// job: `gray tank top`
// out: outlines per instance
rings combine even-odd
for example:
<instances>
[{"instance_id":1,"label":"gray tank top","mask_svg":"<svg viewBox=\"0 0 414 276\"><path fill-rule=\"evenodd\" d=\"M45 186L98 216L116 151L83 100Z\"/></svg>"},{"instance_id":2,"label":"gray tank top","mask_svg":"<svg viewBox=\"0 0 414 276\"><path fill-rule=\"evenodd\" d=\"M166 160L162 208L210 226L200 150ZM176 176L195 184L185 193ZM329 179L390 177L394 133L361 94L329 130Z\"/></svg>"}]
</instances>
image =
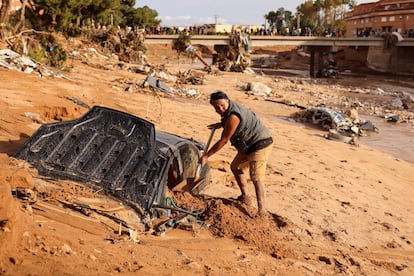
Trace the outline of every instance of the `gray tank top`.
<instances>
[{"instance_id":1,"label":"gray tank top","mask_svg":"<svg viewBox=\"0 0 414 276\"><path fill-rule=\"evenodd\" d=\"M230 100L229 103L229 107L225 114L222 117L221 121L223 126L228 118L231 114L235 114L240 119L240 123L232 137L230 139L232 145L237 149L242 152L246 153L250 153L250 148L259 142L267 139L271 141L272 135L270 131L251 110L237 103Z\"/></svg>"}]
</instances>

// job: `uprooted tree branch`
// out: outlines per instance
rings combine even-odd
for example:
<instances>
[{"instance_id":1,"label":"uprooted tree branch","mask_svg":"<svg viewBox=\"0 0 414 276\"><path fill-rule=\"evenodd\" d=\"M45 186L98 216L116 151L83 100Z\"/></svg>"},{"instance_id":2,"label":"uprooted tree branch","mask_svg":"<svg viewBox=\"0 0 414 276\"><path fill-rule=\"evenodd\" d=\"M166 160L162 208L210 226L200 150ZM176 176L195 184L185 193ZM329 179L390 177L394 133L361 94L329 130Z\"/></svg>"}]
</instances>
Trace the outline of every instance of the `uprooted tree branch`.
<instances>
[{"instance_id":1,"label":"uprooted tree branch","mask_svg":"<svg viewBox=\"0 0 414 276\"><path fill-rule=\"evenodd\" d=\"M64 59L65 51L56 51L61 48L57 42L61 34L66 38L82 36L87 39L97 42L120 56L122 61L142 61L144 48L143 43L143 27L153 27L161 22L155 18L158 16L157 12L146 6L142 8L135 8L135 1L110 1L104 5L99 1L79 1L49 0L43 1L21 0L22 8L14 12L10 12L12 0L2 0L0 6L0 39L7 42L10 48L21 54L26 54L36 59L51 56L55 59L44 63L58 67ZM38 43L33 42L38 39Z\"/></svg>"},{"instance_id":2,"label":"uprooted tree branch","mask_svg":"<svg viewBox=\"0 0 414 276\"><path fill-rule=\"evenodd\" d=\"M241 72L251 65L251 61L249 56L250 48L250 43L248 34L244 33L239 30L233 30L229 36L229 41L228 45L215 45L213 49L217 52L213 56L212 64L222 71L226 71ZM198 58L204 65L208 66L207 62L203 58L200 53L191 43L191 36L182 33L178 38L173 41L172 48L178 52L178 59L182 53L186 53L191 59Z\"/></svg>"},{"instance_id":3,"label":"uprooted tree branch","mask_svg":"<svg viewBox=\"0 0 414 276\"><path fill-rule=\"evenodd\" d=\"M250 47L250 43L249 38L247 33L244 33L239 30L233 30L229 36L229 45L215 45L214 49L216 52L213 57L213 64L218 67L221 71L225 71L242 72L251 65L251 60L249 56Z\"/></svg>"}]
</instances>

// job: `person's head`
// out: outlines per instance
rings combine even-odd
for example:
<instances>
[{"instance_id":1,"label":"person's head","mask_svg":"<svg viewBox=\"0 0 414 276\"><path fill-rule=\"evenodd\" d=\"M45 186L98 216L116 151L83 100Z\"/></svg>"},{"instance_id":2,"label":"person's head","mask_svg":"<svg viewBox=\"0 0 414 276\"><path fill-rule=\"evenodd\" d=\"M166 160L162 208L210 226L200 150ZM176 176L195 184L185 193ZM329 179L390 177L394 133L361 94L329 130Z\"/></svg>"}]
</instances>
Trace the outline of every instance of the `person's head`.
<instances>
[{"instance_id":1,"label":"person's head","mask_svg":"<svg viewBox=\"0 0 414 276\"><path fill-rule=\"evenodd\" d=\"M226 93L225 93L222 91L216 91L210 95L210 103L214 108L218 114L223 115L229 107L230 102L229 98Z\"/></svg>"}]
</instances>

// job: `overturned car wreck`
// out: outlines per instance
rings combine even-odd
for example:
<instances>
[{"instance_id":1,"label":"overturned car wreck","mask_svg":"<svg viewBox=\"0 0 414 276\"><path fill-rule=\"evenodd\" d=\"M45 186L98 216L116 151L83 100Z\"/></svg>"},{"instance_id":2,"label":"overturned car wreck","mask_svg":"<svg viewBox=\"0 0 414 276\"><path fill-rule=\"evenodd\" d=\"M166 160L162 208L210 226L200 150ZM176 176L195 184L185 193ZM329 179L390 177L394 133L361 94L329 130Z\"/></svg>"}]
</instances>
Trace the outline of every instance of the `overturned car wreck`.
<instances>
[{"instance_id":1,"label":"overturned car wreck","mask_svg":"<svg viewBox=\"0 0 414 276\"><path fill-rule=\"evenodd\" d=\"M329 131L325 138L332 140L338 140L346 143L355 144L357 136L365 136L365 132L368 131L378 132L378 129L369 121L363 121L357 118L352 119L344 113L327 108L323 107L314 107L301 112L301 120L309 122L322 128Z\"/></svg>"},{"instance_id":2,"label":"overturned car wreck","mask_svg":"<svg viewBox=\"0 0 414 276\"><path fill-rule=\"evenodd\" d=\"M168 203L168 190L173 190L177 188L197 194L202 190L209 180L209 168L207 164L199 171L199 160L204 144L195 140L156 130L152 123L129 114L99 106L95 106L79 119L70 121L45 124L40 127L15 154L16 158L28 161L43 175L64 179L71 179L95 185L112 195L134 205L140 212L142 217L155 217L160 209L176 209L181 212L190 214L193 212L181 209L174 204Z\"/></svg>"}]
</instances>

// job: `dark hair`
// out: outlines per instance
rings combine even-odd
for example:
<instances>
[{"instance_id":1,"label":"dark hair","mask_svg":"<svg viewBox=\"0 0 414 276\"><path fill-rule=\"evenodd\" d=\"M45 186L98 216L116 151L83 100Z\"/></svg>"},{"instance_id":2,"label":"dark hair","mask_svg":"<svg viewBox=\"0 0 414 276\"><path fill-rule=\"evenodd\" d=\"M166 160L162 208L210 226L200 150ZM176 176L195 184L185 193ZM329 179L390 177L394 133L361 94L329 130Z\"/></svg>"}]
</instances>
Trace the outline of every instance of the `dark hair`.
<instances>
[{"instance_id":1,"label":"dark hair","mask_svg":"<svg viewBox=\"0 0 414 276\"><path fill-rule=\"evenodd\" d=\"M227 99L227 100L229 99L226 93L225 93L221 91L217 91L213 93L210 96L210 104L213 104L214 101L221 99Z\"/></svg>"}]
</instances>

